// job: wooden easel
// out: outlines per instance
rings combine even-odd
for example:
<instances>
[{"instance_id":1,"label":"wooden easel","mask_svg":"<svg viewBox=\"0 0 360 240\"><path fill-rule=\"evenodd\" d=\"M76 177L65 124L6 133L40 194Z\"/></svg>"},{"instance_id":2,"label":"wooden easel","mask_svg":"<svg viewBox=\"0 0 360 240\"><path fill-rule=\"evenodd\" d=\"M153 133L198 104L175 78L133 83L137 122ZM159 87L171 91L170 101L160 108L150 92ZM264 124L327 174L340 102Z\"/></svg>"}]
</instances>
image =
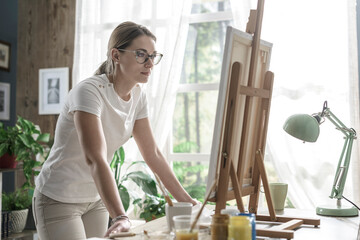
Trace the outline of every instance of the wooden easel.
<instances>
[{"instance_id":1,"label":"wooden easel","mask_svg":"<svg viewBox=\"0 0 360 240\"><path fill-rule=\"evenodd\" d=\"M261 86L255 87L255 80L257 68L257 60L259 49L261 26L264 4L264 0L259 0L257 10L251 10L249 20L247 27L247 32L253 34L251 58L249 72L248 85L240 85L241 72L245 71L239 62L233 62L231 69L231 73L229 79L227 100L225 111L221 149L220 163L219 167L217 191L215 199L210 200L216 202L216 207L215 212L220 213L221 209L224 209L228 200L236 199L237 205L240 212L245 212L242 196L250 196L248 211L256 214L256 221L265 221L269 223L283 223L266 229L257 229L257 235L270 237L290 239L294 237L294 229L304 224L316 226L320 225L320 219L308 218L282 217L276 216L271 197L265 169L263 153L265 152L266 139L272 93L274 74L268 70L265 74ZM244 117L240 127L242 128L240 145L238 154L234 154L233 142L234 140L234 127L237 123L235 114L237 99L240 96L245 97L245 102ZM260 185L262 181L269 212L269 215L258 215L257 210L258 206ZM237 169L231 156L237 156ZM245 170L245 163L250 160L250 168ZM252 173L250 179L244 174L249 171ZM228 189L231 178L232 189ZM244 145L251 142L250 148ZM250 128L256 129L250 133ZM247 151L251 153L249 158Z\"/></svg>"}]
</instances>

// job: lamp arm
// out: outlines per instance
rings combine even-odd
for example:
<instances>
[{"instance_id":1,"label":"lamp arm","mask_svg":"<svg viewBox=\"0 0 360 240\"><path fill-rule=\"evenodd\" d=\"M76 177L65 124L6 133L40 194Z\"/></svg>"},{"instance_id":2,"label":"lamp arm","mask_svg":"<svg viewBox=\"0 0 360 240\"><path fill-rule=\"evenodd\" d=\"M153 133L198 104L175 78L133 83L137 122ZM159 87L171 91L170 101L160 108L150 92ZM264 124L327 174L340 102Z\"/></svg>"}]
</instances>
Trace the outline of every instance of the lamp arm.
<instances>
[{"instance_id":1,"label":"lamp arm","mask_svg":"<svg viewBox=\"0 0 360 240\"><path fill-rule=\"evenodd\" d=\"M323 116L327 118L331 122L335 125L338 130L342 132L345 136L345 142L341 153L336 172L330 196L330 198L343 199L343 192L347 176L349 166L350 162L352 148L354 139L356 139L356 133L354 129L348 128L332 113L329 108L325 108L323 112Z\"/></svg>"}]
</instances>

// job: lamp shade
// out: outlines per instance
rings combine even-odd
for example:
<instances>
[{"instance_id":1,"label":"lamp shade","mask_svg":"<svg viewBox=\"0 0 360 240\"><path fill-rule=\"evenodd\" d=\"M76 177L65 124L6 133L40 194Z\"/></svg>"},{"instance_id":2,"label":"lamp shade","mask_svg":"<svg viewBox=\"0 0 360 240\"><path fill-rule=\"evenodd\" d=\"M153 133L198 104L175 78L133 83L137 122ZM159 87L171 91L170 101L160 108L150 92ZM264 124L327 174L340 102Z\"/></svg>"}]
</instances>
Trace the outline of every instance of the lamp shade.
<instances>
[{"instance_id":1,"label":"lamp shade","mask_svg":"<svg viewBox=\"0 0 360 240\"><path fill-rule=\"evenodd\" d=\"M318 137L320 132L319 123L316 118L307 114L296 114L291 116L284 122L283 129L289 134L294 137L307 142L314 142L316 141Z\"/></svg>"}]
</instances>

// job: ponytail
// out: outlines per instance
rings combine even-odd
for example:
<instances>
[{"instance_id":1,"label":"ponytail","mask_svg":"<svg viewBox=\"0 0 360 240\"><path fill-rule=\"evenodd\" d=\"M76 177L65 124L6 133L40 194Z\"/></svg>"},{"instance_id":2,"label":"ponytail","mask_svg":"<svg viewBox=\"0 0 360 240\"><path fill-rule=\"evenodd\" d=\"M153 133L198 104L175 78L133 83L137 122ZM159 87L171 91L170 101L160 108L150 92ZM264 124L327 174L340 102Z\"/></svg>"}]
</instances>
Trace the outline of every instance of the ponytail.
<instances>
[{"instance_id":1,"label":"ponytail","mask_svg":"<svg viewBox=\"0 0 360 240\"><path fill-rule=\"evenodd\" d=\"M104 61L98 69L96 70L95 75L108 74L108 69L107 62L109 61Z\"/></svg>"}]
</instances>

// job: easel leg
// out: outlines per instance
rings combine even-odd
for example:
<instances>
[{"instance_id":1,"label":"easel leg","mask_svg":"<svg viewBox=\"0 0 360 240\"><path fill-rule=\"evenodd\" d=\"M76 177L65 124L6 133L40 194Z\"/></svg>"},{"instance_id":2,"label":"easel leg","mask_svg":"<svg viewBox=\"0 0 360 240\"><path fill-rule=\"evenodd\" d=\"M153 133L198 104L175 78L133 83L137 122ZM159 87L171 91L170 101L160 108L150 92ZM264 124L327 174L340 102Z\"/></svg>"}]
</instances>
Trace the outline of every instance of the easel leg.
<instances>
[{"instance_id":1,"label":"easel leg","mask_svg":"<svg viewBox=\"0 0 360 240\"><path fill-rule=\"evenodd\" d=\"M257 140L256 145L254 149L255 154L254 159L255 159L253 172L252 173L252 182L255 187L255 192L250 197L249 207L249 211L253 213L257 213L258 204L259 200L259 190L261 177L266 177L265 167L263 165L263 158L261 155L260 160L258 165L257 162L258 154L256 151L260 150L260 152L264 152L266 141L266 135L268 123L269 116L270 102L272 93L273 83L274 74L268 70L265 74L264 84L263 89L269 90L270 93L269 96L262 98L260 107L258 110L259 118L256 124L257 128L255 135ZM263 166L263 173L260 173L260 167Z\"/></svg>"},{"instance_id":2,"label":"easel leg","mask_svg":"<svg viewBox=\"0 0 360 240\"><path fill-rule=\"evenodd\" d=\"M238 208L241 213L244 213L245 211L244 205L242 199L242 195L240 189L239 181L236 173L235 170L233 161L231 161L230 172L231 179L233 186L235 194L235 198L237 203Z\"/></svg>"},{"instance_id":3,"label":"easel leg","mask_svg":"<svg viewBox=\"0 0 360 240\"><path fill-rule=\"evenodd\" d=\"M264 164L263 156L261 152L261 150L257 150L255 158L256 164L259 170L265 193L265 195L268 207L269 213L270 216L272 221L276 221L276 216L272 200L269 187L268 181Z\"/></svg>"}]
</instances>

